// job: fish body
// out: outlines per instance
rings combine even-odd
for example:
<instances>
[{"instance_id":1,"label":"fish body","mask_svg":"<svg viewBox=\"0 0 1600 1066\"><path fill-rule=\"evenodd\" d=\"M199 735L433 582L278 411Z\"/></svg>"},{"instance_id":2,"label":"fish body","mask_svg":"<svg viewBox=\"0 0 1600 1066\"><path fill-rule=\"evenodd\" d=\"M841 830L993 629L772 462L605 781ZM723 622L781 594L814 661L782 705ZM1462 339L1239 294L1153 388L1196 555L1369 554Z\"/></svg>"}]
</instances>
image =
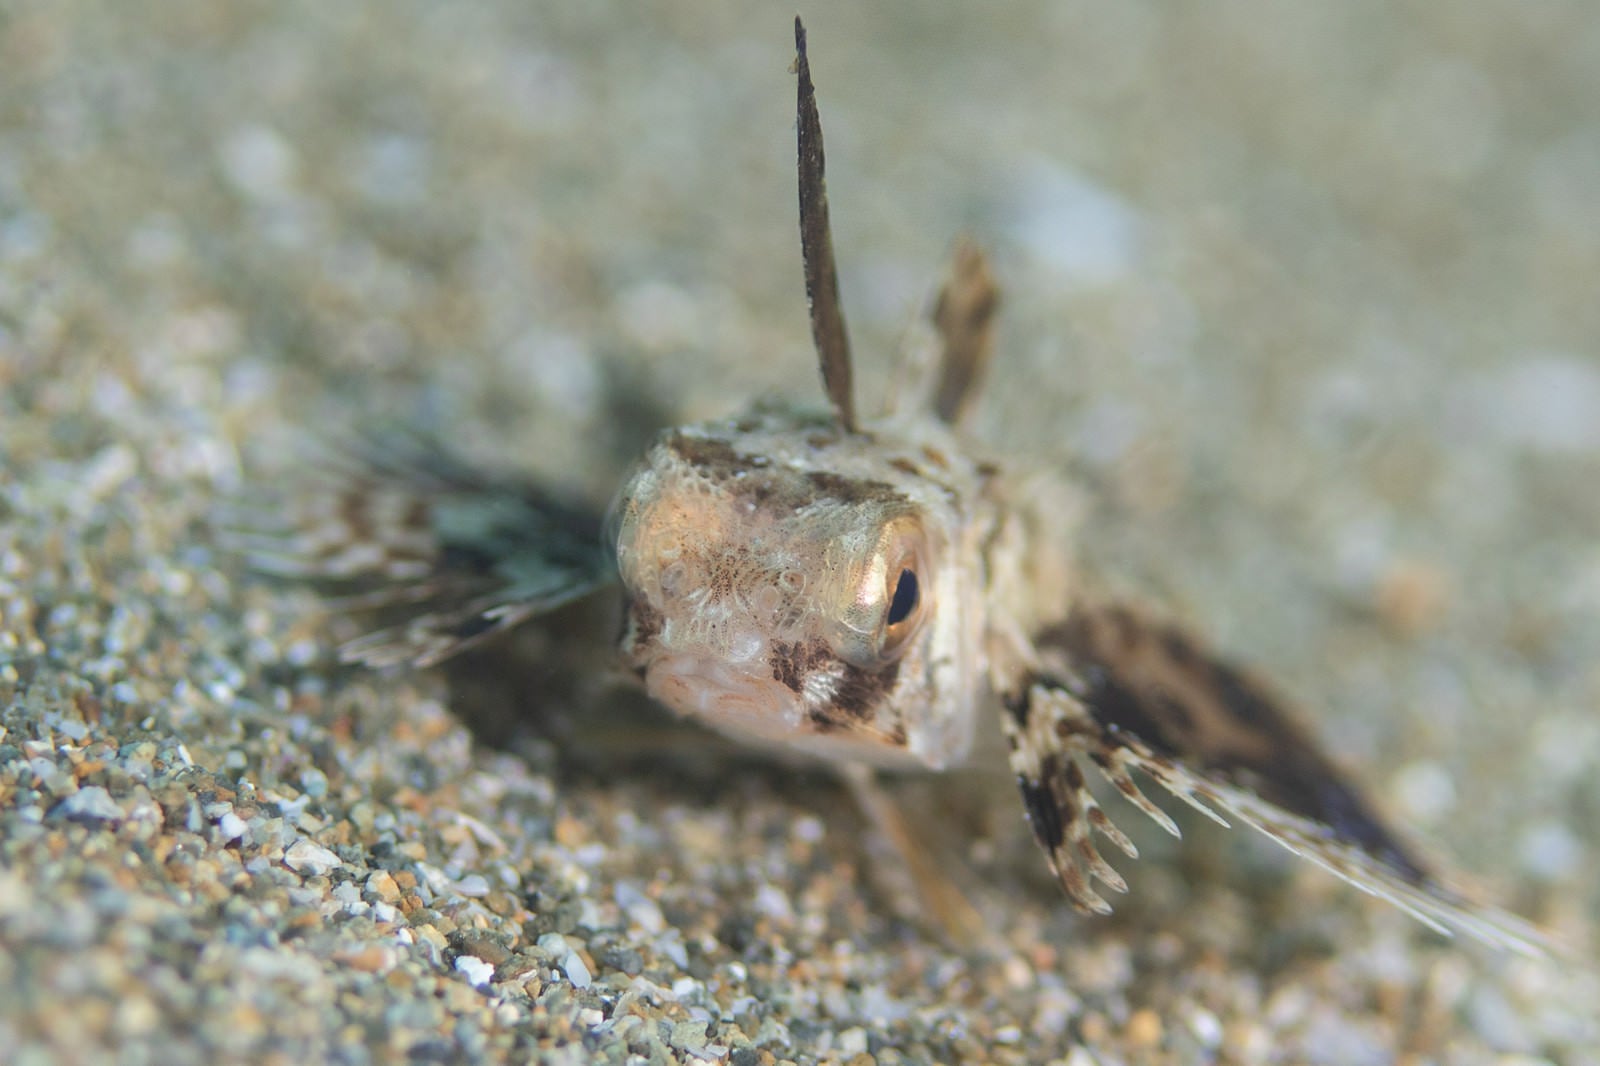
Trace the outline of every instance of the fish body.
<instances>
[{"instance_id":1,"label":"fish body","mask_svg":"<svg viewBox=\"0 0 1600 1066\"><path fill-rule=\"evenodd\" d=\"M1128 884L1098 851L1097 838L1138 854L1089 788L1091 774L1173 834L1179 826L1141 790L1142 779L1223 824L1235 817L1363 889L1398 904L1429 925L1536 955L1548 947L1538 930L1464 892L1403 840L1268 684L1215 654L1183 629L1087 591L1071 550L1084 495L1058 474L992 458L963 429L990 359L997 291L981 252L962 242L931 316L937 339L931 358L908 359L881 416L859 416L828 228L821 136L802 29L796 21L801 236L814 338L830 410L812 412L768 403L726 420L675 428L660 435L622 485L605 523L527 481L483 473L430 446L372 446L302 502L289 534L254 554L262 566L302 576L366 584L349 606L389 608L401 617L344 648L349 661L429 666L497 633L615 581L625 606L620 656L655 699L681 714L752 745L833 763L897 770L944 771L969 759L982 730L1001 729L1031 830L1072 904L1090 913L1110 910L1095 885L1125 892Z\"/></svg>"}]
</instances>

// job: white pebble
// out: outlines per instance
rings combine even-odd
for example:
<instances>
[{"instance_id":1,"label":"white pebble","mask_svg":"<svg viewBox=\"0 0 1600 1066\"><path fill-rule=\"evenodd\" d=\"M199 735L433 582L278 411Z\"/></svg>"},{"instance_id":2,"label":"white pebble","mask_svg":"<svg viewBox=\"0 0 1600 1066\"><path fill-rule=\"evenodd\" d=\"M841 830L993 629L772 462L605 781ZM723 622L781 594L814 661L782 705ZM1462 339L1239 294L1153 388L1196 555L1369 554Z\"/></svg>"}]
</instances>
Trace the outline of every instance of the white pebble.
<instances>
[{"instance_id":1,"label":"white pebble","mask_svg":"<svg viewBox=\"0 0 1600 1066\"><path fill-rule=\"evenodd\" d=\"M217 823L219 841L223 843L244 839L249 832L248 824L236 813L230 810L219 819Z\"/></svg>"},{"instance_id":2,"label":"white pebble","mask_svg":"<svg viewBox=\"0 0 1600 1066\"><path fill-rule=\"evenodd\" d=\"M1534 827L1523 842L1519 856L1524 870L1545 880L1556 880L1575 874L1583 855L1583 845L1568 827L1556 822L1547 822Z\"/></svg>"},{"instance_id":3,"label":"white pebble","mask_svg":"<svg viewBox=\"0 0 1600 1066\"><path fill-rule=\"evenodd\" d=\"M624 881L617 883L614 889L614 899L631 923L651 934L660 933L665 927L665 918L658 904L648 896L633 882Z\"/></svg>"},{"instance_id":4,"label":"white pebble","mask_svg":"<svg viewBox=\"0 0 1600 1066\"><path fill-rule=\"evenodd\" d=\"M761 914L775 921L782 923L793 922L794 912L790 901L783 891L770 883L764 883L758 889L753 903L756 910Z\"/></svg>"},{"instance_id":5,"label":"white pebble","mask_svg":"<svg viewBox=\"0 0 1600 1066\"><path fill-rule=\"evenodd\" d=\"M1600 450L1600 370L1581 357L1561 353L1523 354L1490 381L1480 383L1477 398L1480 417L1498 431L1505 443L1546 454L1580 454Z\"/></svg>"},{"instance_id":6,"label":"white pebble","mask_svg":"<svg viewBox=\"0 0 1600 1066\"><path fill-rule=\"evenodd\" d=\"M55 809L54 813L75 821L95 822L121 822L125 816L124 811L110 796L106 789L99 786L91 786L80 789L60 802Z\"/></svg>"},{"instance_id":7,"label":"white pebble","mask_svg":"<svg viewBox=\"0 0 1600 1066\"><path fill-rule=\"evenodd\" d=\"M795 819L792 826L792 833L796 840L809 844L818 844L823 840L826 831L823 822L819 818L808 815L804 815Z\"/></svg>"},{"instance_id":8,"label":"white pebble","mask_svg":"<svg viewBox=\"0 0 1600 1066\"><path fill-rule=\"evenodd\" d=\"M569 952L561 962L561 967L574 987L582 989L588 987L591 982L591 974L580 956L575 952Z\"/></svg>"},{"instance_id":9,"label":"white pebble","mask_svg":"<svg viewBox=\"0 0 1600 1066\"><path fill-rule=\"evenodd\" d=\"M314 876L325 875L342 866L342 861L334 852L306 838L302 837L287 849L284 856L284 864L297 872Z\"/></svg>"},{"instance_id":10,"label":"white pebble","mask_svg":"<svg viewBox=\"0 0 1600 1066\"><path fill-rule=\"evenodd\" d=\"M487 895L492 888L486 878L480 874L471 874L457 881L454 887L456 892L463 896L470 898L480 898Z\"/></svg>"},{"instance_id":11,"label":"white pebble","mask_svg":"<svg viewBox=\"0 0 1600 1066\"><path fill-rule=\"evenodd\" d=\"M1214 1049L1220 1046L1223 1036L1223 1027L1216 1015L1205 1009L1197 1007L1191 1011L1187 1020L1190 1030L1201 1045L1209 1049Z\"/></svg>"},{"instance_id":12,"label":"white pebble","mask_svg":"<svg viewBox=\"0 0 1600 1066\"><path fill-rule=\"evenodd\" d=\"M454 966L457 971L463 974L472 985L479 988L485 987L492 981L494 973L494 967L485 960L475 956L467 955L457 956Z\"/></svg>"},{"instance_id":13,"label":"white pebble","mask_svg":"<svg viewBox=\"0 0 1600 1066\"><path fill-rule=\"evenodd\" d=\"M292 181L297 164L294 149L279 133L264 126L250 125L235 131L223 144L220 152L223 169L229 180L239 192L253 199L262 200L278 199L285 195Z\"/></svg>"},{"instance_id":14,"label":"white pebble","mask_svg":"<svg viewBox=\"0 0 1600 1066\"><path fill-rule=\"evenodd\" d=\"M837 1049L842 1056L851 1057L865 1053L868 1049L868 1034L863 1028L853 1027L838 1034Z\"/></svg>"},{"instance_id":15,"label":"white pebble","mask_svg":"<svg viewBox=\"0 0 1600 1066\"><path fill-rule=\"evenodd\" d=\"M1448 772L1437 762L1423 760L1409 763L1401 769L1393 785L1398 805L1410 821L1427 825L1434 824L1454 810L1457 798L1454 784Z\"/></svg>"}]
</instances>

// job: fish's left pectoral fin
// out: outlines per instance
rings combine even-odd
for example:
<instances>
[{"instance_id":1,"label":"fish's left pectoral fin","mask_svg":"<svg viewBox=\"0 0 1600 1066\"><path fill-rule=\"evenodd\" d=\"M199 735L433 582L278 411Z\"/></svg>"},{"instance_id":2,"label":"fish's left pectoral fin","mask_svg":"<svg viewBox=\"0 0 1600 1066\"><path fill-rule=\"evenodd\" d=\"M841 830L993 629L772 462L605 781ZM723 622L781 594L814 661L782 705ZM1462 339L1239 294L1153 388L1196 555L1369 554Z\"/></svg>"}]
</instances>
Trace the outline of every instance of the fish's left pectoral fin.
<instances>
[{"instance_id":1,"label":"fish's left pectoral fin","mask_svg":"<svg viewBox=\"0 0 1600 1066\"><path fill-rule=\"evenodd\" d=\"M1213 655L1181 630L1118 606L1081 608L1066 622L1035 635L1039 664L1006 698L1005 721L1012 761L1033 831L1069 897L1080 909L1103 913L1110 907L1090 886L1091 877L1121 892L1126 885L1098 854L1091 837L1098 832L1132 857L1132 845L1111 823L1089 793L1084 764L1091 764L1123 796L1174 835L1179 827L1138 787L1135 771L1217 822L1242 821L1370 894L1386 899L1442 933L1461 932L1493 945L1531 955L1549 955L1553 947L1538 929L1514 916L1478 901L1430 867L1381 820L1370 801L1346 778L1274 694L1256 679Z\"/></svg>"}]
</instances>

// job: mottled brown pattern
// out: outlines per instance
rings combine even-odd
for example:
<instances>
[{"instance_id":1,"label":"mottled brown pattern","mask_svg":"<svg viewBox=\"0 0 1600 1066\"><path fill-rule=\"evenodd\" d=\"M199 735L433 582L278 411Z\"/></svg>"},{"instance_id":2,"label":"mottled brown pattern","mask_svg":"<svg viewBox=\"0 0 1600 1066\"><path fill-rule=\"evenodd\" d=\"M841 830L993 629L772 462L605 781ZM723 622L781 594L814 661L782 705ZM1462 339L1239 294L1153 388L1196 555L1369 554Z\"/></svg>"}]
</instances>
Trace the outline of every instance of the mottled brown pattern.
<instances>
[{"instance_id":1,"label":"mottled brown pattern","mask_svg":"<svg viewBox=\"0 0 1600 1066\"><path fill-rule=\"evenodd\" d=\"M797 476L791 471L773 468L765 457L743 453L726 440L713 436L673 432L662 438L662 444L702 475L762 507L789 510L824 501L833 501L846 506L873 504L904 506L908 504L904 494L885 481L842 474L829 470L811 470ZM830 438L821 443L824 447L837 442Z\"/></svg>"},{"instance_id":2,"label":"mottled brown pattern","mask_svg":"<svg viewBox=\"0 0 1600 1066\"><path fill-rule=\"evenodd\" d=\"M817 499L831 499L848 506L879 504L909 506L909 502L903 494L893 486L883 481L839 475L828 471L810 471L805 476L807 484Z\"/></svg>"},{"instance_id":3,"label":"mottled brown pattern","mask_svg":"<svg viewBox=\"0 0 1600 1066\"><path fill-rule=\"evenodd\" d=\"M862 720L870 716L880 705L893 688L898 678L901 664L898 660L875 672L870 672L850 664L844 664L842 675L834 694L832 705L839 713L849 719Z\"/></svg>"},{"instance_id":4,"label":"mottled brown pattern","mask_svg":"<svg viewBox=\"0 0 1600 1066\"><path fill-rule=\"evenodd\" d=\"M776 642L770 657L773 678L798 694L802 691L805 678L832 658L832 651L820 642L809 642L802 644Z\"/></svg>"},{"instance_id":5,"label":"mottled brown pattern","mask_svg":"<svg viewBox=\"0 0 1600 1066\"><path fill-rule=\"evenodd\" d=\"M719 479L731 479L733 475L750 468L752 464L750 458L740 453L728 441L715 437L673 431L663 437L661 443L685 461L710 476Z\"/></svg>"},{"instance_id":6,"label":"mottled brown pattern","mask_svg":"<svg viewBox=\"0 0 1600 1066\"><path fill-rule=\"evenodd\" d=\"M649 645L661 631L662 615L658 610L641 597L630 597L624 614L626 630L624 638L631 641L631 647L635 649Z\"/></svg>"}]
</instances>

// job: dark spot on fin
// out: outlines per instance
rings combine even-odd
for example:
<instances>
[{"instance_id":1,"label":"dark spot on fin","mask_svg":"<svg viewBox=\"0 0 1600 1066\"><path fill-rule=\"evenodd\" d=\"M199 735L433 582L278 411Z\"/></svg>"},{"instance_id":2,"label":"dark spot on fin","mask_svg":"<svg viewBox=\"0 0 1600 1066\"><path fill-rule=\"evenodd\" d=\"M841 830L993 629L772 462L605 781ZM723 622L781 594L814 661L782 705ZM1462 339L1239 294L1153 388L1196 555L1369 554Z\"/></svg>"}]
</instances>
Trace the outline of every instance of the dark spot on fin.
<instances>
[{"instance_id":1,"label":"dark spot on fin","mask_svg":"<svg viewBox=\"0 0 1600 1066\"><path fill-rule=\"evenodd\" d=\"M1361 849L1404 879L1420 885L1430 876L1276 695L1244 671L1207 653L1196 641L1169 625L1154 623L1123 607L1079 609L1067 623L1041 634L1039 644L1064 651L1084 686L1079 699L1113 742L1136 740L1150 752L1207 779L1248 791L1291 814L1326 827L1329 835Z\"/></svg>"},{"instance_id":2,"label":"dark spot on fin","mask_svg":"<svg viewBox=\"0 0 1600 1066\"><path fill-rule=\"evenodd\" d=\"M1047 784L1033 782L1019 776L1017 781L1031 829L1039 844L1048 851L1053 851L1061 846L1065 839L1063 807Z\"/></svg>"}]
</instances>

